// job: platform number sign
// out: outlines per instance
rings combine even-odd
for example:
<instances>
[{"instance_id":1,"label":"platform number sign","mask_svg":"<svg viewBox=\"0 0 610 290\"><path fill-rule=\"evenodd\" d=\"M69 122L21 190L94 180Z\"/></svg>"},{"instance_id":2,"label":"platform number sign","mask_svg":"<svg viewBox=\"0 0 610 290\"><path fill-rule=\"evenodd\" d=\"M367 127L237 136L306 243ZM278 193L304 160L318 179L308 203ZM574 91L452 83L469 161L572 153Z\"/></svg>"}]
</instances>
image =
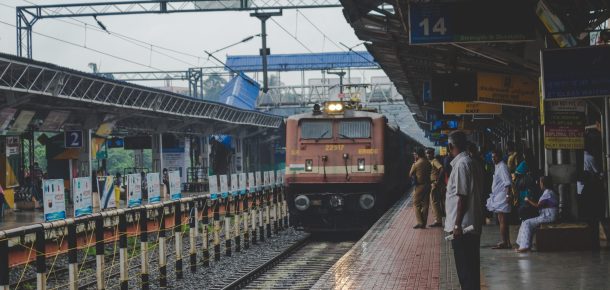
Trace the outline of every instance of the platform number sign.
<instances>
[{"instance_id":1,"label":"platform number sign","mask_svg":"<svg viewBox=\"0 0 610 290\"><path fill-rule=\"evenodd\" d=\"M65 142L64 147L67 148L81 148L83 145L83 132L79 130L73 130L71 131L65 131L65 136L64 140Z\"/></svg>"}]
</instances>

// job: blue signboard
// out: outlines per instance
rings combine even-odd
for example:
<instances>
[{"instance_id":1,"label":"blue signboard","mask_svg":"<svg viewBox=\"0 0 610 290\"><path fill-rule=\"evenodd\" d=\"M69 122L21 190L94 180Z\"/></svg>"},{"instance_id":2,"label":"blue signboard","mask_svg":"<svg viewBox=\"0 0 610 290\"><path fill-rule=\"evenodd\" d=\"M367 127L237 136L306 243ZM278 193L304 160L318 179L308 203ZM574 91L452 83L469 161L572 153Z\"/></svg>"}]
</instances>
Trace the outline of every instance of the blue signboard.
<instances>
[{"instance_id":1,"label":"blue signboard","mask_svg":"<svg viewBox=\"0 0 610 290\"><path fill-rule=\"evenodd\" d=\"M65 131L65 135L64 140L65 141L64 146L66 148L81 148L83 144L83 132L80 130L72 130L70 131Z\"/></svg>"},{"instance_id":2,"label":"blue signboard","mask_svg":"<svg viewBox=\"0 0 610 290\"><path fill-rule=\"evenodd\" d=\"M528 0L478 0L474 1L441 3L409 3L410 44L456 43L535 40L535 32L533 28L535 17L534 10Z\"/></svg>"},{"instance_id":3,"label":"blue signboard","mask_svg":"<svg viewBox=\"0 0 610 290\"><path fill-rule=\"evenodd\" d=\"M423 99L423 103L426 104L432 102L431 82L430 80L425 80L427 81L423 81L422 94Z\"/></svg>"},{"instance_id":4,"label":"blue signboard","mask_svg":"<svg viewBox=\"0 0 610 290\"><path fill-rule=\"evenodd\" d=\"M610 95L610 47L606 46L593 46L576 48L547 50L543 51L541 64L544 99L558 99L607 96Z\"/></svg>"}]
</instances>

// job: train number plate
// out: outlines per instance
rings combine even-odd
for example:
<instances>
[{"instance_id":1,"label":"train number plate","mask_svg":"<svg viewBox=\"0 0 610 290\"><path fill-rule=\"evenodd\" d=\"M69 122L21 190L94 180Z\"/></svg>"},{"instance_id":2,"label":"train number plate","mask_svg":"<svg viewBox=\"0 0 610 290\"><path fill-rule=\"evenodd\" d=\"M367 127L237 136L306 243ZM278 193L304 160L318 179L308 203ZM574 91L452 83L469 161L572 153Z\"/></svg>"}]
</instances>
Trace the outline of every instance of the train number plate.
<instances>
[{"instance_id":1,"label":"train number plate","mask_svg":"<svg viewBox=\"0 0 610 290\"><path fill-rule=\"evenodd\" d=\"M345 145L341 144L327 144L329 145L325 145L325 151L339 151L344 149Z\"/></svg>"}]
</instances>

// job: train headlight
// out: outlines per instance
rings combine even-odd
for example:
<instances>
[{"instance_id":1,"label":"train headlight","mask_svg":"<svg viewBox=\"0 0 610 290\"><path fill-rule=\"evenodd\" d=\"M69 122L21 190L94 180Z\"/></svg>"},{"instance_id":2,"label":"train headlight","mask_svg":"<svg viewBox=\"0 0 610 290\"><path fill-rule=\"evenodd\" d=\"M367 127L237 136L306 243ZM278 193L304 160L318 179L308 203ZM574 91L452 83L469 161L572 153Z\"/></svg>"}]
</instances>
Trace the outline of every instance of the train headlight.
<instances>
[{"instance_id":1,"label":"train headlight","mask_svg":"<svg viewBox=\"0 0 610 290\"><path fill-rule=\"evenodd\" d=\"M303 211L307 210L308 209L310 205L310 201L308 197L304 195L300 195L295 198L295 206L298 210Z\"/></svg>"},{"instance_id":2,"label":"train headlight","mask_svg":"<svg viewBox=\"0 0 610 290\"><path fill-rule=\"evenodd\" d=\"M326 103L325 104L325 108L327 112L328 113L342 113L344 108L343 104L340 102L328 102Z\"/></svg>"},{"instance_id":3,"label":"train headlight","mask_svg":"<svg viewBox=\"0 0 610 290\"><path fill-rule=\"evenodd\" d=\"M311 159L307 159L305 163L305 171L311 172L313 169L313 160Z\"/></svg>"},{"instance_id":4,"label":"train headlight","mask_svg":"<svg viewBox=\"0 0 610 290\"><path fill-rule=\"evenodd\" d=\"M358 159L358 171L364 171L365 169L365 159L361 158L362 159Z\"/></svg>"},{"instance_id":5,"label":"train headlight","mask_svg":"<svg viewBox=\"0 0 610 290\"><path fill-rule=\"evenodd\" d=\"M362 194L359 199L359 203L362 209L368 210L374 207L375 203L375 199L373 195L369 194Z\"/></svg>"}]
</instances>

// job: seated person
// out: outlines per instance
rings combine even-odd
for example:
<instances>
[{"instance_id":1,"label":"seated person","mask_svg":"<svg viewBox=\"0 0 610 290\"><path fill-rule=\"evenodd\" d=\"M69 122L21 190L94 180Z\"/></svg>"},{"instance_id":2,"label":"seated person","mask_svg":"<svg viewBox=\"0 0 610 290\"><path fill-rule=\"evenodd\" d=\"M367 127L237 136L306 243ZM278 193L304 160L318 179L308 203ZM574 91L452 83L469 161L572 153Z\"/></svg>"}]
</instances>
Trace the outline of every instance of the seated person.
<instances>
[{"instance_id":1,"label":"seated person","mask_svg":"<svg viewBox=\"0 0 610 290\"><path fill-rule=\"evenodd\" d=\"M539 184L540 188L544 191L538 202L534 202L527 197L524 200L533 206L539 209L539 216L525 220L521 224L521 225L516 243L520 246L517 252L526 252L530 250L534 230L542 224L555 222L558 216L558 210L559 200L557 195L551 190L552 182L549 176L540 177Z\"/></svg>"}]
</instances>

